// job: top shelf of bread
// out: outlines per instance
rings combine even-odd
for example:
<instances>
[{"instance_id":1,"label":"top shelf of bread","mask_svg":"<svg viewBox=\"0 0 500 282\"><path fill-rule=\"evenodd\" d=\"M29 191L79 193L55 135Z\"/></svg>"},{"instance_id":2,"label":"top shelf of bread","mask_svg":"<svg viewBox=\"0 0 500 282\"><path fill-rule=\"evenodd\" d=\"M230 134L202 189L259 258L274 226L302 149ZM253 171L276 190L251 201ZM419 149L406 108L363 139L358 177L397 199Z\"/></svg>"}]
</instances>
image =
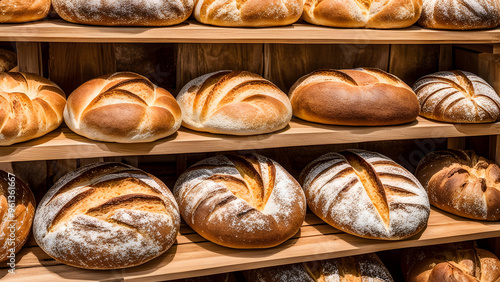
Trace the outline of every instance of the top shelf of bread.
<instances>
[{"instance_id":1,"label":"top shelf of bread","mask_svg":"<svg viewBox=\"0 0 500 282\"><path fill-rule=\"evenodd\" d=\"M282 43L293 44L297 43L318 44L489 44L500 43L500 28L489 30L464 31L432 30L414 26L404 29L385 30L369 29L350 29L323 27L304 23L299 23L281 27L259 28L238 28L218 27L201 24L193 20L190 20L178 25L169 27L115 27L89 26L69 23L62 20L49 20L22 24L0 24L0 40L5 41L32 42L98 42L105 43L109 42L176 43Z\"/></svg>"}]
</instances>

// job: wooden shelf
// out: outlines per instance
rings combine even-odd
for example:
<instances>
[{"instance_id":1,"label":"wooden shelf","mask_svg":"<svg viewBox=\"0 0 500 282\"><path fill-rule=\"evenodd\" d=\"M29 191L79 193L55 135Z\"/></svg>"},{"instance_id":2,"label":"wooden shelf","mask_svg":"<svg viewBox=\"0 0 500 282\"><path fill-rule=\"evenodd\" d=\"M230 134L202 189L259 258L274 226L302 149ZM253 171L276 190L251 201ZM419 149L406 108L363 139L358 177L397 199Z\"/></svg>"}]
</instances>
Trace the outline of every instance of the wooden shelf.
<instances>
[{"instance_id":1,"label":"wooden shelf","mask_svg":"<svg viewBox=\"0 0 500 282\"><path fill-rule=\"evenodd\" d=\"M500 43L500 29L473 31L444 31L425 29L415 26L406 29L388 30L360 29L347 29L322 27L304 23L300 23L283 27L261 28L227 28L204 25L191 20L179 25L168 27L108 27L79 25L66 22L62 20L48 20L22 24L0 24L0 40L5 41L32 42L98 42L102 43L111 42L174 43L277 43L340 44L433 44L454 43L459 44Z\"/></svg>"},{"instance_id":2,"label":"wooden shelf","mask_svg":"<svg viewBox=\"0 0 500 282\"><path fill-rule=\"evenodd\" d=\"M36 281L75 280L98 280L102 281L113 280L136 281L158 281L183 278L235 271L314 260L326 259L393 249L455 242L488 238L500 236L500 222L489 222L475 221L462 218L440 211L432 209L427 228L421 233L407 240L399 241L382 241L359 238L339 231L326 224L312 214L308 214L299 234L278 247L260 250L239 250L222 247L207 241L184 224L181 228L181 233L178 237L177 242L169 251L160 257L144 265L128 269L112 271L92 271L79 269L64 265L52 259L39 248L34 241L30 240L24 248L17 254L16 275L7 275L1 279L30 282L36 277Z\"/></svg>"}]
</instances>

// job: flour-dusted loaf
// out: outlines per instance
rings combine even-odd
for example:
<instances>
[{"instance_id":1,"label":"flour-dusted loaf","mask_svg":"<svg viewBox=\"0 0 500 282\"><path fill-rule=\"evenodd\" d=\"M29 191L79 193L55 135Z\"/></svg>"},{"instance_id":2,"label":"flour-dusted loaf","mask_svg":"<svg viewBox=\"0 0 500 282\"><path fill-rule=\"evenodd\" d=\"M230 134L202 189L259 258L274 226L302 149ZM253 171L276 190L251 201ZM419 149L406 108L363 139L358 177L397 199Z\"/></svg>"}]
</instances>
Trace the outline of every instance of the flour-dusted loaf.
<instances>
[{"instance_id":1,"label":"flour-dusted loaf","mask_svg":"<svg viewBox=\"0 0 500 282\"><path fill-rule=\"evenodd\" d=\"M52 5L61 18L67 21L75 23L94 25L113 26L168 26L178 24L188 19L192 13L194 6L194 0L89 0L52 0Z\"/></svg>"},{"instance_id":2,"label":"flour-dusted loaf","mask_svg":"<svg viewBox=\"0 0 500 282\"><path fill-rule=\"evenodd\" d=\"M392 240L404 239L414 235L423 229L427 222L430 212L429 200L425 191L418 181L412 174L389 158L378 153L355 149L334 153L328 153L315 160L304 169L300 177L309 207L316 215L332 226L348 233L365 238Z\"/></svg>"},{"instance_id":3,"label":"flour-dusted loaf","mask_svg":"<svg viewBox=\"0 0 500 282\"><path fill-rule=\"evenodd\" d=\"M422 0L305 0L303 19L308 22L313 24L336 27L353 28L358 28L362 27L383 29L400 28L404 28L413 25L419 19L422 9Z\"/></svg>"},{"instance_id":4,"label":"flour-dusted loaf","mask_svg":"<svg viewBox=\"0 0 500 282\"><path fill-rule=\"evenodd\" d=\"M35 199L31 190L19 179L13 174L0 170L0 262L7 260L11 263L11 257L15 257L13 263L16 263L15 256L12 255L12 249L16 253L20 250L27 240L30 233L34 215L35 215Z\"/></svg>"},{"instance_id":5,"label":"flour-dusted loaf","mask_svg":"<svg viewBox=\"0 0 500 282\"><path fill-rule=\"evenodd\" d=\"M183 126L193 130L222 134L241 135L251 135L269 133L282 129L287 126L292 116L292 108L288 97L276 86L259 75L244 71L219 71L202 76L191 81L181 89L177 97L178 102L183 112Z\"/></svg>"},{"instance_id":6,"label":"flour-dusted loaf","mask_svg":"<svg viewBox=\"0 0 500 282\"><path fill-rule=\"evenodd\" d=\"M101 141L125 143L150 142L170 135L176 132L181 125L182 113L174 97L166 90L155 85L145 77L134 73L126 72L118 72L91 80L78 87L69 97L64 112L64 119L69 128L75 132L88 138Z\"/></svg>"},{"instance_id":7,"label":"flour-dusted loaf","mask_svg":"<svg viewBox=\"0 0 500 282\"><path fill-rule=\"evenodd\" d=\"M169 249L175 241L180 227L180 216L177 204L168 187L154 176L131 166L119 163L94 163L80 168L63 176L46 194L40 203L35 216L33 227L34 237L41 248L49 255L60 262L77 267L89 269L116 269L136 266L157 257Z\"/></svg>"},{"instance_id":8,"label":"flour-dusted loaf","mask_svg":"<svg viewBox=\"0 0 500 282\"><path fill-rule=\"evenodd\" d=\"M402 269L406 282L496 282L500 281L500 260L492 253L486 250L477 248L475 242L461 242L459 243L414 248L404 250L402 256Z\"/></svg>"},{"instance_id":9,"label":"flour-dusted loaf","mask_svg":"<svg viewBox=\"0 0 500 282\"><path fill-rule=\"evenodd\" d=\"M465 30L494 28L500 25L500 1L496 0L423 0L423 8L421 16L418 22L423 27L436 29Z\"/></svg>"},{"instance_id":10,"label":"flour-dusted loaf","mask_svg":"<svg viewBox=\"0 0 500 282\"><path fill-rule=\"evenodd\" d=\"M246 271L244 273L247 282L321 282L338 281L353 282L357 281L364 282L390 282L394 281L391 275L379 258L374 254L364 254L364 255L317 261L271 267Z\"/></svg>"},{"instance_id":11,"label":"flour-dusted loaf","mask_svg":"<svg viewBox=\"0 0 500 282\"><path fill-rule=\"evenodd\" d=\"M13 69L17 64L17 57L16 53L8 50L0 49L0 72L7 72Z\"/></svg>"},{"instance_id":12,"label":"flour-dusted loaf","mask_svg":"<svg viewBox=\"0 0 500 282\"><path fill-rule=\"evenodd\" d=\"M261 27L274 26L280 26L292 24L300 19L303 9L303 0L248 0L244 1L236 0L196 0L194 12L195 18L202 23L219 26Z\"/></svg>"},{"instance_id":13,"label":"flour-dusted loaf","mask_svg":"<svg viewBox=\"0 0 500 282\"><path fill-rule=\"evenodd\" d=\"M424 76L418 80L413 87L421 106L421 110L420 115L430 119L446 122L457 123L476 123L495 122L500 117L500 98L493 88L484 80L476 75L468 72L456 70L458 71L444 71Z\"/></svg>"},{"instance_id":14,"label":"flour-dusted loaf","mask_svg":"<svg viewBox=\"0 0 500 282\"><path fill-rule=\"evenodd\" d=\"M427 191L429 196L430 203L439 208L457 215L473 219L496 221L500 220L500 168L494 163L484 158L479 156L472 151L451 149L447 150L433 152L427 155L422 159L417 167L415 175Z\"/></svg>"},{"instance_id":15,"label":"flour-dusted loaf","mask_svg":"<svg viewBox=\"0 0 500 282\"><path fill-rule=\"evenodd\" d=\"M418 100L411 88L398 78L379 69L365 68L346 70L319 70L302 77L292 86L289 93L294 115L305 120L318 123L357 126L372 126L391 125L412 122L417 118L420 108Z\"/></svg>"},{"instance_id":16,"label":"flour-dusted loaf","mask_svg":"<svg viewBox=\"0 0 500 282\"><path fill-rule=\"evenodd\" d=\"M14 143L25 141L39 137L57 128L63 122L63 112L66 101L66 97L63 91L54 83L38 75L13 72L0 72L0 114L0 146L10 145Z\"/></svg>"},{"instance_id":17,"label":"flour-dusted loaf","mask_svg":"<svg viewBox=\"0 0 500 282\"><path fill-rule=\"evenodd\" d=\"M278 245L290 238L299 230L305 217L306 203L302 189L295 179L288 174L277 162L260 155L253 154L244 156L236 155L220 155L198 162L181 175L175 185L174 194L179 205L181 214L186 223L203 237L217 244L234 248L266 248Z\"/></svg>"},{"instance_id":18,"label":"flour-dusted loaf","mask_svg":"<svg viewBox=\"0 0 500 282\"><path fill-rule=\"evenodd\" d=\"M48 15L50 8L51 4L51 0L2 0L0 3L0 23L20 23L34 21L39 20L44 18Z\"/></svg>"}]
</instances>

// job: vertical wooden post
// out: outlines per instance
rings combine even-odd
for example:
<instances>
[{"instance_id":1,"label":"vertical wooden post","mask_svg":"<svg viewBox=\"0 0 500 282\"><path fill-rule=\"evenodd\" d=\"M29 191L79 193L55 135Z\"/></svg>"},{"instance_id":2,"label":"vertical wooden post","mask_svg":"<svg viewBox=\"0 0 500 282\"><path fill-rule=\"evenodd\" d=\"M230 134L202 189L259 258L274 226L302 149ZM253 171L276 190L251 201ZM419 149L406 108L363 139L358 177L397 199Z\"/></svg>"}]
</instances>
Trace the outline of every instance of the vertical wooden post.
<instances>
[{"instance_id":1,"label":"vertical wooden post","mask_svg":"<svg viewBox=\"0 0 500 282\"><path fill-rule=\"evenodd\" d=\"M18 67L20 72L24 72L38 74L43 76L42 56L41 47L41 43L21 42L17 42L16 45L17 49Z\"/></svg>"}]
</instances>

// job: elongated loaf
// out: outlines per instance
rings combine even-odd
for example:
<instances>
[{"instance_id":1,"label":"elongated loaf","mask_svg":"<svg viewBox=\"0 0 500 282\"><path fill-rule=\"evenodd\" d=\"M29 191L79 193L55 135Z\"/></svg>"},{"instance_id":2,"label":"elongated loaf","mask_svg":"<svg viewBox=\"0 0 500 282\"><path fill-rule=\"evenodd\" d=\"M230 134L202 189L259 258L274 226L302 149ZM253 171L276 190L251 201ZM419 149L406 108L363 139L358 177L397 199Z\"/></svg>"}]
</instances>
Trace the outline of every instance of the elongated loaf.
<instances>
[{"instance_id":1,"label":"elongated loaf","mask_svg":"<svg viewBox=\"0 0 500 282\"><path fill-rule=\"evenodd\" d=\"M180 208L181 214L186 223L203 237L217 244L234 248L266 248L278 245L290 238L299 230L305 217L306 205L304 194L300 186L277 162L260 155L253 154L244 156L232 155L221 155L203 160L195 164L182 174L175 184L174 193Z\"/></svg>"},{"instance_id":2,"label":"elongated loaf","mask_svg":"<svg viewBox=\"0 0 500 282\"><path fill-rule=\"evenodd\" d=\"M15 52L10 51L2 49L0 49L0 72L6 72L12 70L17 64L17 56Z\"/></svg>"},{"instance_id":3,"label":"elongated loaf","mask_svg":"<svg viewBox=\"0 0 500 282\"><path fill-rule=\"evenodd\" d=\"M430 207L426 192L415 177L405 169L387 157L377 153L360 150L349 150L337 153L328 153L315 160L305 168L300 177L309 207L316 215L332 226L348 233L365 238L392 240L400 240L414 235L425 227L430 213Z\"/></svg>"},{"instance_id":4,"label":"elongated loaf","mask_svg":"<svg viewBox=\"0 0 500 282\"><path fill-rule=\"evenodd\" d=\"M158 178L131 166L119 163L95 163L80 168L62 177L47 193L41 201L36 213L33 226L34 236L39 246L49 255L59 261L72 266L89 269L116 269L135 266L157 257L169 249L176 239L180 225L180 217L177 204L170 191Z\"/></svg>"},{"instance_id":5,"label":"elongated loaf","mask_svg":"<svg viewBox=\"0 0 500 282\"><path fill-rule=\"evenodd\" d=\"M324 0L305 0L303 19L308 22L313 24L336 27L353 28L358 28L360 27L386 29L397 28L404 28L413 25L419 19L422 9L422 0Z\"/></svg>"},{"instance_id":6,"label":"elongated loaf","mask_svg":"<svg viewBox=\"0 0 500 282\"><path fill-rule=\"evenodd\" d=\"M39 20L44 18L48 15L50 8L51 4L51 0L2 0L0 4L0 23L18 23L34 21Z\"/></svg>"},{"instance_id":7,"label":"elongated loaf","mask_svg":"<svg viewBox=\"0 0 500 282\"><path fill-rule=\"evenodd\" d=\"M239 135L249 135L269 133L282 129L287 126L292 116L292 108L288 97L276 86L259 75L244 71L220 71L205 75L193 80L183 87L177 96L177 100L183 112L183 126L193 130L224 134Z\"/></svg>"}]
</instances>

